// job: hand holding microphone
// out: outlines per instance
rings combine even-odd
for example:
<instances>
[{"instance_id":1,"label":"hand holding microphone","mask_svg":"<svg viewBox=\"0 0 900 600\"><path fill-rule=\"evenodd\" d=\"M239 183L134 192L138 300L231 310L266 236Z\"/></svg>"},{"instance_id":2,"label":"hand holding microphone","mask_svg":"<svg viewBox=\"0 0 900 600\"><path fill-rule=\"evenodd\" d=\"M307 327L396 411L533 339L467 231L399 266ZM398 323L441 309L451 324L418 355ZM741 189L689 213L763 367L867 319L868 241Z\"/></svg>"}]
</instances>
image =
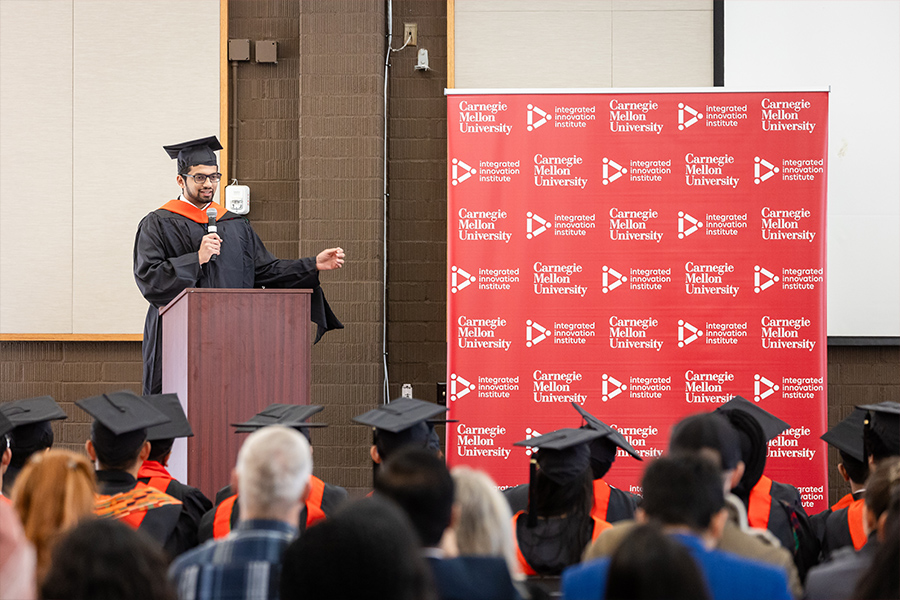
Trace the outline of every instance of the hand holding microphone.
<instances>
[{"instance_id":1,"label":"hand holding microphone","mask_svg":"<svg viewBox=\"0 0 900 600\"><path fill-rule=\"evenodd\" d=\"M207 211L208 221L208 234L202 238L200 248L198 252L200 265L204 264L209 261L215 262L217 256L220 252L222 239L217 234L216 216L217 214L215 208L210 207Z\"/></svg>"}]
</instances>

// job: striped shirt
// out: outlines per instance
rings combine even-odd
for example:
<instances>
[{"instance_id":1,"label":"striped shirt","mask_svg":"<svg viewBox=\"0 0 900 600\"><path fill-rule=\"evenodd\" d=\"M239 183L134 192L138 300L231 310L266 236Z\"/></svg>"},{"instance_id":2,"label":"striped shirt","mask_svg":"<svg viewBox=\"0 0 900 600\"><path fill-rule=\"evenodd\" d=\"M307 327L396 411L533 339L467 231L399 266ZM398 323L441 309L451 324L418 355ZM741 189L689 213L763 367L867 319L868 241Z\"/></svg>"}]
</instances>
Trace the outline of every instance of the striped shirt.
<instances>
[{"instance_id":1,"label":"striped shirt","mask_svg":"<svg viewBox=\"0 0 900 600\"><path fill-rule=\"evenodd\" d=\"M230 534L221 540L212 540L178 557L169 568L169 578L177 590L179 600L278 600L282 554L297 534L297 528L280 521L266 520L241 521Z\"/></svg>"}]
</instances>

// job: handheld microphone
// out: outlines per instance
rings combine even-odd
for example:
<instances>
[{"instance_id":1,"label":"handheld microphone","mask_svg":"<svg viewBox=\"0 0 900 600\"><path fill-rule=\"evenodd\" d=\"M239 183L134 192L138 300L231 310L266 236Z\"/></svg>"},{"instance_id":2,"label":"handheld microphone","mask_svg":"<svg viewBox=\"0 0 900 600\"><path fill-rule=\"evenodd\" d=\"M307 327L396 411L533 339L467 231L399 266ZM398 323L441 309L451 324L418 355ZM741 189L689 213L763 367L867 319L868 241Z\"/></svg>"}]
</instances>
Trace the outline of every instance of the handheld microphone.
<instances>
[{"instance_id":1,"label":"handheld microphone","mask_svg":"<svg viewBox=\"0 0 900 600\"><path fill-rule=\"evenodd\" d=\"M208 233L216 233L217 231L216 219L217 213L216 209L212 207L209 207L206 212L208 219ZM218 255L214 254L210 256L210 261L215 262Z\"/></svg>"}]
</instances>

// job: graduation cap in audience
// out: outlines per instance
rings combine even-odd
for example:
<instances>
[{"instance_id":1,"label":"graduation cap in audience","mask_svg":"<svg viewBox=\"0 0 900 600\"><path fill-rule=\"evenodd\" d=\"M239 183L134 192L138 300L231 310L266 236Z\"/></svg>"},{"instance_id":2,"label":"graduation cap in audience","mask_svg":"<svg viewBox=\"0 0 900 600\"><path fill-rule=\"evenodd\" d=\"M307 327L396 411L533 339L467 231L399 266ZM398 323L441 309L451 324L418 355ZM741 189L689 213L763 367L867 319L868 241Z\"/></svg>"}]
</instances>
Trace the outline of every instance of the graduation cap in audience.
<instances>
[{"instance_id":1,"label":"graduation cap in audience","mask_svg":"<svg viewBox=\"0 0 900 600\"><path fill-rule=\"evenodd\" d=\"M177 159L178 173L185 174L192 166L201 165L218 166L217 159L214 152L223 148L216 136L209 136L209 137L192 140L163 147L171 159Z\"/></svg>"},{"instance_id":2,"label":"graduation cap in audience","mask_svg":"<svg viewBox=\"0 0 900 600\"><path fill-rule=\"evenodd\" d=\"M767 441L772 440L784 431L790 428L788 423L740 396L736 396L715 410L717 412L740 411L753 417L761 427Z\"/></svg>"},{"instance_id":3,"label":"graduation cap in audience","mask_svg":"<svg viewBox=\"0 0 900 600\"><path fill-rule=\"evenodd\" d=\"M856 407L867 411L864 423L864 431L878 438L892 456L900 454L900 402L885 401L877 404L860 405Z\"/></svg>"},{"instance_id":4,"label":"graduation cap in audience","mask_svg":"<svg viewBox=\"0 0 900 600\"><path fill-rule=\"evenodd\" d=\"M356 422L373 427L375 431L375 445L381 458L385 459L392 452L402 447L413 446L440 451L438 436L434 430L434 424L448 422L448 420L435 418L447 412L447 408L436 404L412 398L398 398L352 419Z\"/></svg>"},{"instance_id":5,"label":"graduation cap in audience","mask_svg":"<svg viewBox=\"0 0 900 600\"><path fill-rule=\"evenodd\" d=\"M601 432L591 428L572 429L564 428L546 434L515 442L514 446L530 447L534 449L530 463L529 482L529 507L527 523L528 527L535 527L537 516L535 508L534 510L536 490L535 480L538 468L542 474L552 481L562 486L571 483L589 469L591 456L589 443L604 436Z\"/></svg>"},{"instance_id":6,"label":"graduation cap in audience","mask_svg":"<svg viewBox=\"0 0 900 600\"><path fill-rule=\"evenodd\" d=\"M2 452L5 452L7 447L6 435L13 429L13 425L6 416L5 417L1 411L0 414L0 438L2 438L2 445L0 448L2 448Z\"/></svg>"},{"instance_id":7,"label":"graduation cap in audience","mask_svg":"<svg viewBox=\"0 0 900 600\"><path fill-rule=\"evenodd\" d=\"M860 462L865 462L864 437L864 424L866 416L866 410L857 408L847 417L821 436L820 438L847 455Z\"/></svg>"},{"instance_id":8,"label":"graduation cap in audience","mask_svg":"<svg viewBox=\"0 0 900 600\"><path fill-rule=\"evenodd\" d=\"M328 427L326 423L310 423L306 420L325 409L321 405L303 405L281 404L271 404L262 411L244 422L231 424L236 428L236 433L250 433L264 427L277 424L296 429L308 436L308 428Z\"/></svg>"},{"instance_id":9,"label":"graduation cap in audience","mask_svg":"<svg viewBox=\"0 0 900 600\"><path fill-rule=\"evenodd\" d=\"M133 455L147 439L147 428L169 422L170 418L139 396L127 390L124 390L78 400L75 404L94 418L91 435L91 439L99 454L106 458L100 461L116 465L122 460Z\"/></svg>"},{"instance_id":10,"label":"graduation cap in audience","mask_svg":"<svg viewBox=\"0 0 900 600\"><path fill-rule=\"evenodd\" d=\"M724 415L737 431L740 442L742 459L745 465L745 472L737 486L732 490L738 497L745 499L764 473L768 449L767 442L773 439L790 427L786 422L740 396L736 396L718 408L713 412Z\"/></svg>"},{"instance_id":11,"label":"graduation cap in audience","mask_svg":"<svg viewBox=\"0 0 900 600\"><path fill-rule=\"evenodd\" d=\"M176 393L149 395L141 397L147 402L169 418L168 422L147 428L147 439L152 442L162 440L195 436Z\"/></svg>"},{"instance_id":12,"label":"graduation cap in audience","mask_svg":"<svg viewBox=\"0 0 900 600\"><path fill-rule=\"evenodd\" d=\"M51 396L47 396L17 400L0 406L0 412L8 418L14 428L11 434L10 446L13 450L13 460L12 467L21 467L34 452L53 446L54 437L50 421L66 419L67 415Z\"/></svg>"},{"instance_id":13,"label":"graduation cap in audience","mask_svg":"<svg viewBox=\"0 0 900 600\"><path fill-rule=\"evenodd\" d=\"M615 458L616 448L620 448L638 460L643 460L641 456L622 434L592 415L574 401L571 405L576 409L586 422L586 426L603 434L603 436L591 442L590 447L592 459L608 462L612 462Z\"/></svg>"}]
</instances>

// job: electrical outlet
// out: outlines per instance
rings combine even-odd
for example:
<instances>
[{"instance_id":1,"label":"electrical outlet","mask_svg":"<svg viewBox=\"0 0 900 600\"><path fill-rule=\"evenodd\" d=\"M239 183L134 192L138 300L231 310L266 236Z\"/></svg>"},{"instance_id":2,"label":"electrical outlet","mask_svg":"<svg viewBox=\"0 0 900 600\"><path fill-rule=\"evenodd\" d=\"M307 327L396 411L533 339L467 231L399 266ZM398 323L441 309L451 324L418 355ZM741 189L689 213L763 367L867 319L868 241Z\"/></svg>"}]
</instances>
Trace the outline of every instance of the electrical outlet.
<instances>
[{"instance_id":1,"label":"electrical outlet","mask_svg":"<svg viewBox=\"0 0 900 600\"><path fill-rule=\"evenodd\" d=\"M417 46L417 23L405 23L404 26L403 43L409 46Z\"/></svg>"},{"instance_id":2,"label":"electrical outlet","mask_svg":"<svg viewBox=\"0 0 900 600\"><path fill-rule=\"evenodd\" d=\"M412 389L412 385L407 383L402 385L401 390L401 397L406 398L413 398Z\"/></svg>"}]
</instances>

